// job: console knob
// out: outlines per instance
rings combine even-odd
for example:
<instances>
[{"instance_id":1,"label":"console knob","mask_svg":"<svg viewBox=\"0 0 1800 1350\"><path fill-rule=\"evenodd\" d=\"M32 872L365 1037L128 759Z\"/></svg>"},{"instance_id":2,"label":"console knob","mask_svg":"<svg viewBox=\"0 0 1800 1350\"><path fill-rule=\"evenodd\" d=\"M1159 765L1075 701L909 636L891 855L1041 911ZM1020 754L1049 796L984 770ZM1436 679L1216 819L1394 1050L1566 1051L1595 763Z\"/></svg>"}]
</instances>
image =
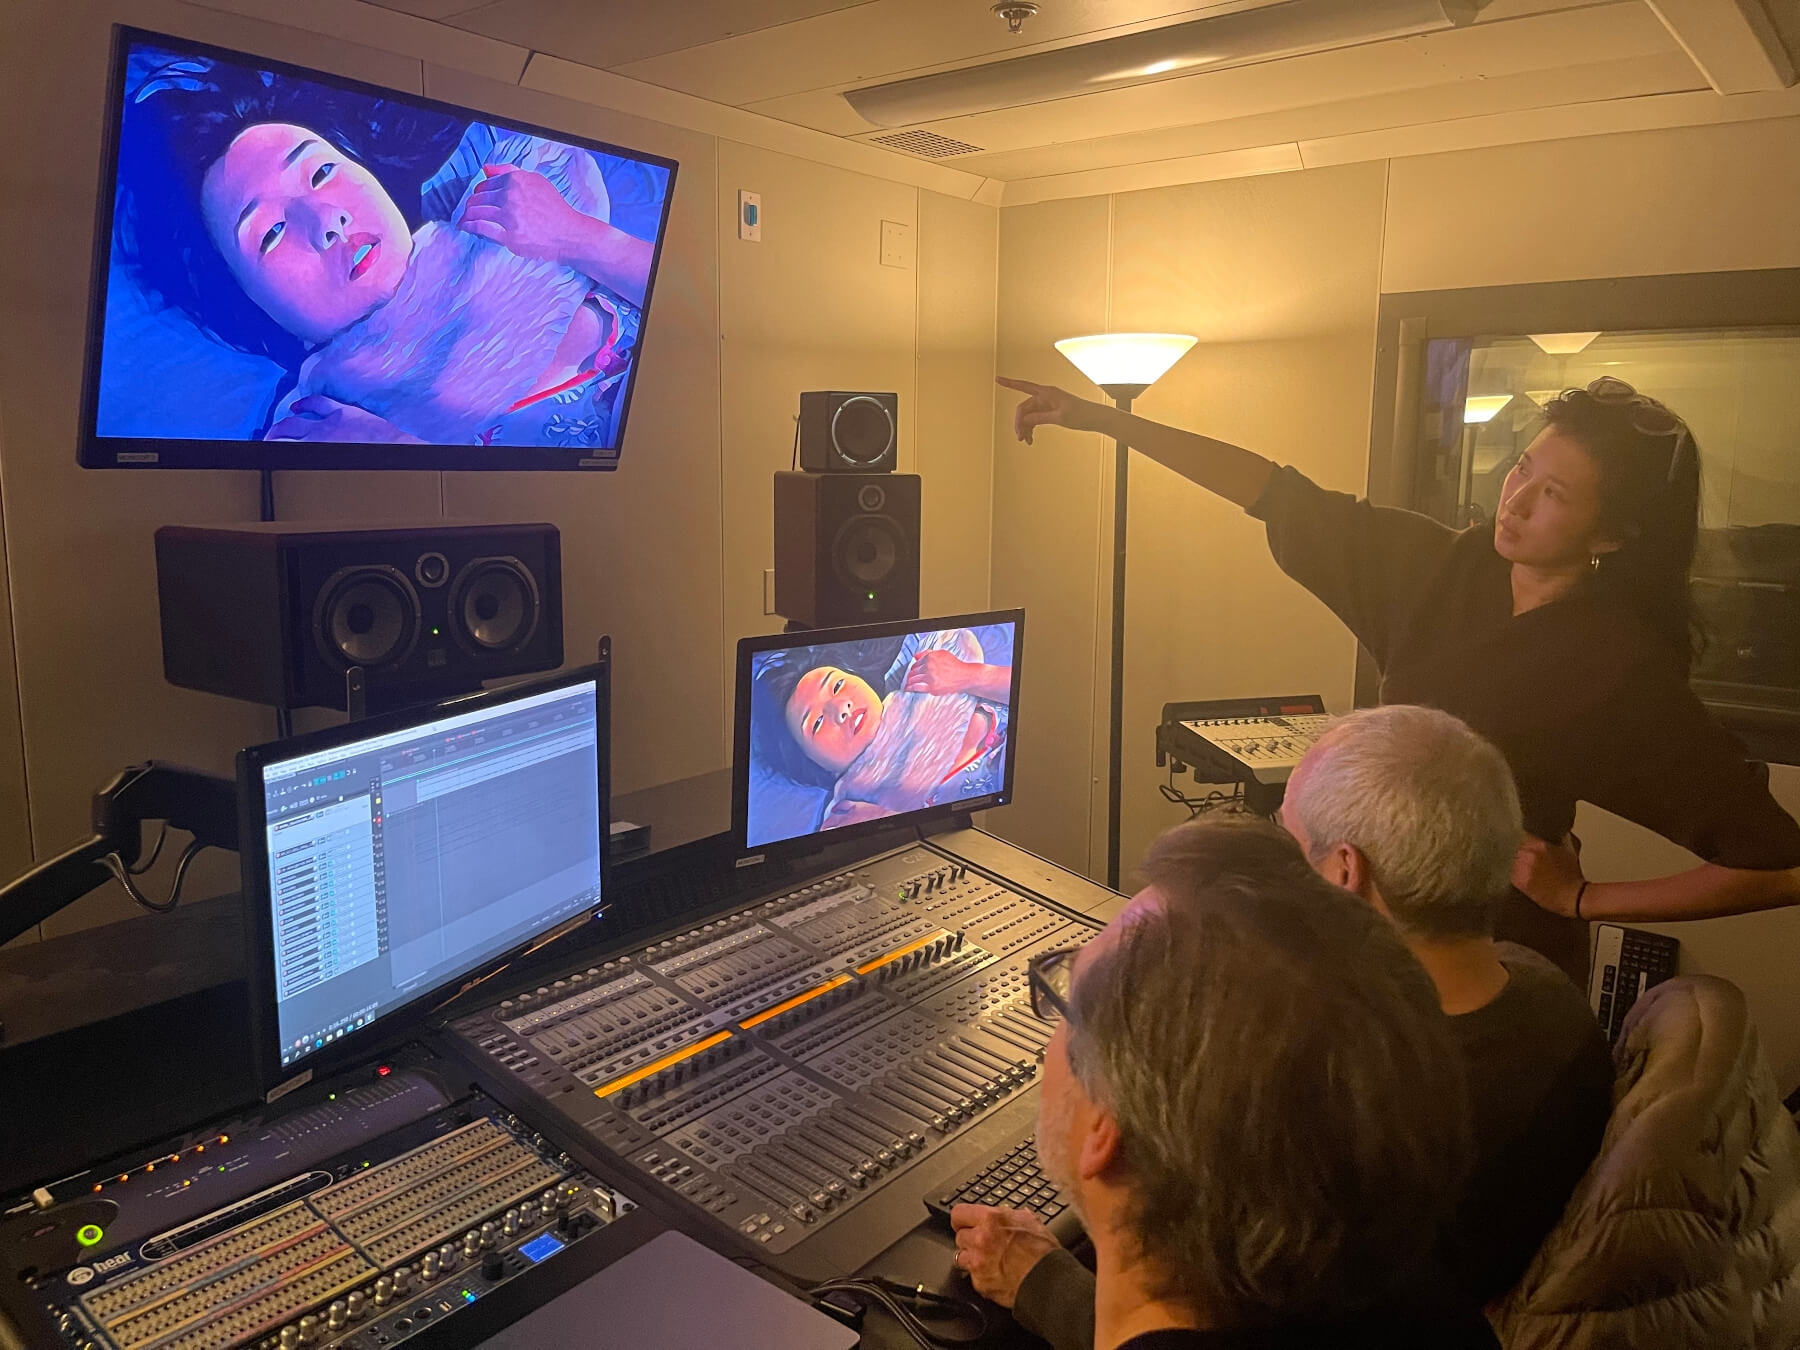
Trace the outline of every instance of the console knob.
<instances>
[{"instance_id":1,"label":"console knob","mask_svg":"<svg viewBox=\"0 0 1800 1350\"><path fill-rule=\"evenodd\" d=\"M440 1261L438 1253L434 1250L425 1253L420 1262L420 1275L422 1279L427 1280L435 1279L439 1273Z\"/></svg>"},{"instance_id":2,"label":"console knob","mask_svg":"<svg viewBox=\"0 0 1800 1350\"><path fill-rule=\"evenodd\" d=\"M458 1253L458 1249L454 1243L446 1242L438 1250L438 1255L440 1259L441 1268L446 1271L453 1269L456 1263Z\"/></svg>"},{"instance_id":3,"label":"console knob","mask_svg":"<svg viewBox=\"0 0 1800 1350\"><path fill-rule=\"evenodd\" d=\"M473 1230L464 1236L462 1247L463 1255L472 1259L479 1253L482 1243L480 1235Z\"/></svg>"},{"instance_id":4,"label":"console knob","mask_svg":"<svg viewBox=\"0 0 1800 1350\"><path fill-rule=\"evenodd\" d=\"M505 1267L502 1253L497 1250L491 1250L484 1255L481 1265L481 1275L489 1281L498 1281L504 1277Z\"/></svg>"},{"instance_id":5,"label":"console knob","mask_svg":"<svg viewBox=\"0 0 1800 1350\"><path fill-rule=\"evenodd\" d=\"M519 1210L521 1226L530 1227L536 1222L538 1215L538 1206L535 1201L527 1200L520 1205Z\"/></svg>"},{"instance_id":6,"label":"console knob","mask_svg":"<svg viewBox=\"0 0 1800 1350\"><path fill-rule=\"evenodd\" d=\"M496 1244L498 1230L492 1221L482 1223L480 1231L480 1241L482 1246L490 1248Z\"/></svg>"},{"instance_id":7,"label":"console knob","mask_svg":"<svg viewBox=\"0 0 1800 1350\"><path fill-rule=\"evenodd\" d=\"M314 1315L309 1314L301 1318L299 1322L299 1338L302 1344L310 1344L316 1340L319 1319Z\"/></svg>"},{"instance_id":8,"label":"console knob","mask_svg":"<svg viewBox=\"0 0 1800 1350\"><path fill-rule=\"evenodd\" d=\"M346 1315L353 1321L360 1320L365 1311L366 1297L362 1291L352 1291L345 1301Z\"/></svg>"},{"instance_id":9,"label":"console knob","mask_svg":"<svg viewBox=\"0 0 1800 1350\"><path fill-rule=\"evenodd\" d=\"M409 1292L411 1280L411 1268L404 1265L397 1268L393 1274L393 1292L397 1295L402 1295Z\"/></svg>"},{"instance_id":10,"label":"console knob","mask_svg":"<svg viewBox=\"0 0 1800 1350\"><path fill-rule=\"evenodd\" d=\"M394 1282L390 1276L384 1275L378 1278L375 1287L374 1301L377 1307L385 1307L392 1299L394 1291Z\"/></svg>"},{"instance_id":11,"label":"console knob","mask_svg":"<svg viewBox=\"0 0 1800 1350\"><path fill-rule=\"evenodd\" d=\"M512 1237L518 1232L520 1216L518 1210L514 1208L506 1211L503 1217L502 1226L502 1231L505 1237Z\"/></svg>"},{"instance_id":12,"label":"console knob","mask_svg":"<svg viewBox=\"0 0 1800 1350\"><path fill-rule=\"evenodd\" d=\"M343 1328L348 1322L348 1311L346 1302L342 1300L332 1302L327 1311L327 1327L331 1330L337 1330Z\"/></svg>"},{"instance_id":13,"label":"console knob","mask_svg":"<svg viewBox=\"0 0 1800 1350\"><path fill-rule=\"evenodd\" d=\"M556 1205L557 1193L554 1189L546 1189L540 1196L538 1201L541 1211L548 1213Z\"/></svg>"},{"instance_id":14,"label":"console knob","mask_svg":"<svg viewBox=\"0 0 1800 1350\"><path fill-rule=\"evenodd\" d=\"M282 1328L279 1334L279 1345L282 1350L292 1350L300 1345L300 1334L297 1327L290 1325Z\"/></svg>"}]
</instances>

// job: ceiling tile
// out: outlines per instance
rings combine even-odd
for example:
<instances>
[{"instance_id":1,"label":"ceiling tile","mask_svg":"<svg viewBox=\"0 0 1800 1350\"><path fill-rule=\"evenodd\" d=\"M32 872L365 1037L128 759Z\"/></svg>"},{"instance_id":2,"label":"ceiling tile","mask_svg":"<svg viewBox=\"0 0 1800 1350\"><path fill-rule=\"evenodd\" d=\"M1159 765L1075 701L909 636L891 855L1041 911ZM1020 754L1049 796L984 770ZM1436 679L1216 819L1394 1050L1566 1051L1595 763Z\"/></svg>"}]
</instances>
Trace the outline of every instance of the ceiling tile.
<instances>
[{"instance_id":1,"label":"ceiling tile","mask_svg":"<svg viewBox=\"0 0 1800 1350\"><path fill-rule=\"evenodd\" d=\"M455 26L605 70L699 44L716 42L832 12L865 7L863 0L653 0L496 0L448 19Z\"/></svg>"}]
</instances>

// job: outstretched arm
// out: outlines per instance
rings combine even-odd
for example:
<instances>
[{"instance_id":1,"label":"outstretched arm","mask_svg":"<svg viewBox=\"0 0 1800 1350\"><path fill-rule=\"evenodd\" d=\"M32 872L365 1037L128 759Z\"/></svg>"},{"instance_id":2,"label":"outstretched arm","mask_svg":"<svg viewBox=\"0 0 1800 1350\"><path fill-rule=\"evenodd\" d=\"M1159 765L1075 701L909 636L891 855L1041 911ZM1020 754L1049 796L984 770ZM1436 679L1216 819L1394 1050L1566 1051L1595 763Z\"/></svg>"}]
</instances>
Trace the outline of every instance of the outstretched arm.
<instances>
[{"instance_id":1,"label":"outstretched arm","mask_svg":"<svg viewBox=\"0 0 1800 1350\"><path fill-rule=\"evenodd\" d=\"M1015 434L1022 442L1031 443L1036 426L1061 426L1080 431L1095 431L1120 440L1200 486L1246 509L1258 501L1275 469L1273 462L1258 454L1223 441L1174 428L1079 397L1060 388L1007 377L997 377L1000 386L1029 395L1015 410Z\"/></svg>"}]
</instances>

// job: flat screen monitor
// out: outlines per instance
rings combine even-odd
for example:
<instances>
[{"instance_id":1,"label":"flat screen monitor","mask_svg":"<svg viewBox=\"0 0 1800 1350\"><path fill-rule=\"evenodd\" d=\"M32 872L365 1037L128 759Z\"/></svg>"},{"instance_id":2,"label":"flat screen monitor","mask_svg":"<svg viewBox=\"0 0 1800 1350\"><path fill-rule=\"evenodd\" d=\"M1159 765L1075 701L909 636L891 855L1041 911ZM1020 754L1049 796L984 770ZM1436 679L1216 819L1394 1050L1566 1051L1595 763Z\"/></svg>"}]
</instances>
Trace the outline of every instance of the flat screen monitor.
<instances>
[{"instance_id":1,"label":"flat screen monitor","mask_svg":"<svg viewBox=\"0 0 1800 1350\"><path fill-rule=\"evenodd\" d=\"M337 728L245 751L238 760L244 888L253 916L260 1054L266 1084L292 1077L327 1053L367 1045L391 1033L405 1015L474 973L600 911L605 830L606 720L602 673L592 667L557 679Z\"/></svg>"},{"instance_id":2,"label":"flat screen monitor","mask_svg":"<svg viewBox=\"0 0 1800 1350\"><path fill-rule=\"evenodd\" d=\"M131 28L115 29L84 393L81 462L89 467L613 469L619 461L677 166L665 158L291 65Z\"/></svg>"},{"instance_id":3,"label":"flat screen monitor","mask_svg":"<svg viewBox=\"0 0 1800 1350\"><path fill-rule=\"evenodd\" d=\"M1017 610L745 639L738 649L734 814L738 841L746 853L815 846L823 840L1005 804L1013 795L1014 731L1024 630L1024 611Z\"/></svg>"}]
</instances>

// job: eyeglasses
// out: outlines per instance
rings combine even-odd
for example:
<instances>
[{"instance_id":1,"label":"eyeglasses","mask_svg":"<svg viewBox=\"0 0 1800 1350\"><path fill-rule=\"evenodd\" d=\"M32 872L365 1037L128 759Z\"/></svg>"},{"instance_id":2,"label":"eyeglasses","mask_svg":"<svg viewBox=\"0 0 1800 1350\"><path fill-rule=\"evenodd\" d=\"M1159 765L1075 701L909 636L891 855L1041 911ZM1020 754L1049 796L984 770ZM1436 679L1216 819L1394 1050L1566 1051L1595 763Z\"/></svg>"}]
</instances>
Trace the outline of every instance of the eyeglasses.
<instances>
[{"instance_id":1,"label":"eyeglasses","mask_svg":"<svg viewBox=\"0 0 1800 1350\"><path fill-rule=\"evenodd\" d=\"M1041 1020L1050 1021L1067 1015L1074 970L1074 958L1080 950L1080 946L1071 946L1041 953L1030 958L1027 964L1027 979L1032 1011Z\"/></svg>"},{"instance_id":2,"label":"eyeglasses","mask_svg":"<svg viewBox=\"0 0 1800 1350\"><path fill-rule=\"evenodd\" d=\"M1666 480L1672 483L1678 468L1683 447L1691 443L1690 433L1684 421L1659 401L1641 393L1626 381L1612 376L1602 376L1588 384L1582 392L1595 401L1606 405L1631 407L1631 424L1634 430L1646 435L1675 437Z\"/></svg>"}]
</instances>

